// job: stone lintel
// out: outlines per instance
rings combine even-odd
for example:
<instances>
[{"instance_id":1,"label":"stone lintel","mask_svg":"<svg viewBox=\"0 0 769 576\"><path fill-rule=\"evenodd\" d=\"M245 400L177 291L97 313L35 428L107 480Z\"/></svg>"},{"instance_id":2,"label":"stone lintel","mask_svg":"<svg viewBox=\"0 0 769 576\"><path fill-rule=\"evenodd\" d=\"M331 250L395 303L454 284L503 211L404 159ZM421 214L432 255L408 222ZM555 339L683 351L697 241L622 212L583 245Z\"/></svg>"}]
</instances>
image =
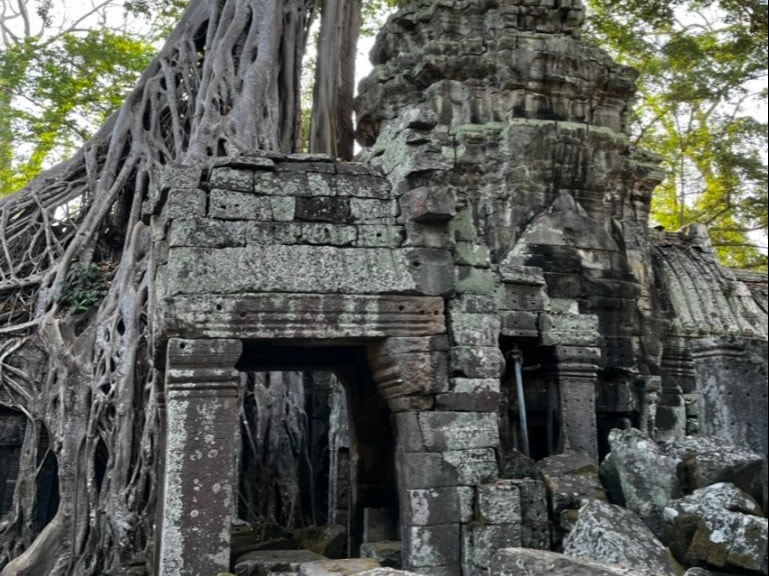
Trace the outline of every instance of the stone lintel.
<instances>
[{"instance_id":1,"label":"stone lintel","mask_svg":"<svg viewBox=\"0 0 769 576\"><path fill-rule=\"evenodd\" d=\"M394 336L427 336L445 333L444 300L438 297L379 295L305 294L279 293L247 293L230 295L214 294L179 296L165 299L161 306L161 321L165 334L170 337L199 338L243 338L370 339Z\"/></svg>"}]
</instances>

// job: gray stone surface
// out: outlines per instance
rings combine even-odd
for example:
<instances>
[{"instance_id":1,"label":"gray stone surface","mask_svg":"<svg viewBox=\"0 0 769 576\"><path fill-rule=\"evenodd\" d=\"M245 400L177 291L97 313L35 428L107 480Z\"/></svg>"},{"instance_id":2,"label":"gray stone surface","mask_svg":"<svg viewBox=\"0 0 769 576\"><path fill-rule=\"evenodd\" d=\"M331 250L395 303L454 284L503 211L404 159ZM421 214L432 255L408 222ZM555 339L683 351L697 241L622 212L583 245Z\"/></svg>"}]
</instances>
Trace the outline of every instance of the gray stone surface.
<instances>
[{"instance_id":1,"label":"gray stone surface","mask_svg":"<svg viewBox=\"0 0 769 576\"><path fill-rule=\"evenodd\" d=\"M761 455L749 449L738 446L728 440L713 436L688 436L661 443L660 450L665 454L678 460L677 471L679 481L682 491L686 494L719 482L730 482L760 502L762 498L762 459Z\"/></svg>"},{"instance_id":2,"label":"gray stone surface","mask_svg":"<svg viewBox=\"0 0 769 576\"><path fill-rule=\"evenodd\" d=\"M379 563L375 560L370 558L359 558L355 559L321 560L299 564L298 576L355 576L359 574L379 567Z\"/></svg>"},{"instance_id":3,"label":"gray stone surface","mask_svg":"<svg viewBox=\"0 0 769 576\"><path fill-rule=\"evenodd\" d=\"M450 524L426 526L406 526L403 530L404 569L428 569L432 567L449 566L459 566L461 557L460 536L460 527L458 523Z\"/></svg>"},{"instance_id":4,"label":"gray stone surface","mask_svg":"<svg viewBox=\"0 0 769 576\"><path fill-rule=\"evenodd\" d=\"M625 504L630 509L639 513L646 503L651 503L656 509L662 509L671 499L680 495L676 470L677 460L664 454L658 447L656 443L639 430L633 428L625 430L613 429L609 436L613 464L616 468Z\"/></svg>"},{"instance_id":5,"label":"gray stone surface","mask_svg":"<svg viewBox=\"0 0 769 576\"><path fill-rule=\"evenodd\" d=\"M576 524L563 541L563 553L571 557L589 559L613 565L629 566L662 576L675 576L676 572L668 551L650 531L637 515L626 509L599 500L592 500L581 506Z\"/></svg>"},{"instance_id":6,"label":"gray stone surface","mask_svg":"<svg viewBox=\"0 0 769 576\"><path fill-rule=\"evenodd\" d=\"M419 276L411 273L413 267L405 250L367 249L347 249L324 246L249 246L241 248L224 248L216 250L182 247L170 249L165 295L213 293L223 294L261 292L369 294L374 293L420 293ZM294 270L302 270L302 275L295 275Z\"/></svg>"},{"instance_id":7,"label":"gray stone surface","mask_svg":"<svg viewBox=\"0 0 769 576\"><path fill-rule=\"evenodd\" d=\"M753 574L767 574L768 534L767 518L756 515L760 513L760 506L749 496L731 484L719 483L697 490L692 494L671 502L664 510L664 538L678 560L687 565L703 565L718 571L746 571Z\"/></svg>"},{"instance_id":8,"label":"gray stone surface","mask_svg":"<svg viewBox=\"0 0 769 576\"><path fill-rule=\"evenodd\" d=\"M239 557L235 561L234 571L237 576L265 576L269 574L279 572L296 573L302 563L326 560L322 555L306 550L262 550L249 552Z\"/></svg>"},{"instance_id":9,"label":"gray stone surface","mask_svg":"<svg viewBox=\"0 0 769 576\"><path fill-rule=\"evenodd\" d=\"M384 567L389 569L402 567L402 546L400 541L378 541L376 542L366 542L361 545L360 554L362 558L371 558L377 561ZM390 572L384 571L380 573L384 576L387 575L397 576L401 573L395 569Z\"/></svg>"},{"instance_id":10,"label":"gray stone surface","mask_svg":"<svg viewBox=\"0 0 769 576\"><path fill-rule=\"evenodd\" d=\"M634 567L621 567L585 559L573 558L555 552L517 548L499 550L492 558L490 576L541 576L545 575L554 576L660 576L656 573L643 571Z\"/></svg>"},{"instance_id":11,"label":"gray stone surface","mask_svg":"<svg viewBox=\"0 0 769 576\"><path fill-rule=\"evenodd\" d=\"M415 525L428 525L445 524L453 522L469 522L473 516L473 502L474 492L472 488L464 486L451 486L426 489L417 489L407 490L404 498L402 516Z\"/></svg>"},{"instance_id":12,"label":"gray stone surface","mask_svg":"<svg viewBox=\"0 0 769 576\"><path fill-rule=\"evenodd\" d=\"M418 573L401 570L394 569L392 568L382 567L360 573L358 576L417 576Z\"/></svg>"},{"instance_id":13,"label":"gray stone surface","mask_svg":"<svg viewBox=\"0 0 769 576\"><path fill-rule=\"evenodd\" d=\"M592 459L585 454L574 452L568 452L545 458L536 463L536 467L547 488L552 515L557 518L561 512L569 508L574 509L579 508L584 500L595 499L606 500L606 495L599 481L597 468Z\"/></svg>"}]
</instances>

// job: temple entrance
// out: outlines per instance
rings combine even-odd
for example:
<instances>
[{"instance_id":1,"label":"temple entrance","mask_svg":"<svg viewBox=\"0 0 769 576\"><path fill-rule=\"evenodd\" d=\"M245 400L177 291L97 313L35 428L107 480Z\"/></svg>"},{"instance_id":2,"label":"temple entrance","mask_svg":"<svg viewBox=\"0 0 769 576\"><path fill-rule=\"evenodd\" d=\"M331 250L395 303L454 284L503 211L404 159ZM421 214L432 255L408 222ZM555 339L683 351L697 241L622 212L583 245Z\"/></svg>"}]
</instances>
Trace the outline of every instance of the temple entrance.
<instances>
[{"instance_id":1,"label":"temple entrance","mask_svg":"<svg viewBox=\"0 0 769 576\"><path fill-rule=\"evenodd\" d=\"M365 346L278 345L255 341L246 341L237 367L241 377L239 474L235 511L240 522L257 528L254 533L255 545L290 547L314 547L330 557L358 556L363 541L397 540L398 502L394 460L394 443L388 407L377 390L368 365Z\"/></svg>"}]
</instances>

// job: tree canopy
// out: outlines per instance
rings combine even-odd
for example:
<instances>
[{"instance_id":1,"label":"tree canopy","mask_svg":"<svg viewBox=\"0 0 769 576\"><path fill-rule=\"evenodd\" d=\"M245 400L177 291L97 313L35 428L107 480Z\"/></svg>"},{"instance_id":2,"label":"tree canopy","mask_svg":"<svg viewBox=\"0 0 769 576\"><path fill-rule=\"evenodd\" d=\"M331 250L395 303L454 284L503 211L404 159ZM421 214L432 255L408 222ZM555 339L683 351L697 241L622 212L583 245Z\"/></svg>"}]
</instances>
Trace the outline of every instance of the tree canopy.
<instances>
[{"instance_id":1,"label":"tree canopy","mask_svg":"<svg viewBox=\"0 0 769 576\"><path fill-rule=\"evenodd\" d=\"M767 256L755 247L758 242L766 248L767 218L767 7L757 0L639 0L618 3L608 0L588 0L590 13L588 33L617 59L639 71L639 99L634 111L633 134L639 146L660 154L668 177L655 191L652 216L659 224L674 230L692 223L705 223L722 262L730 266L766 270Z\"/></svg>"}]
</instances>

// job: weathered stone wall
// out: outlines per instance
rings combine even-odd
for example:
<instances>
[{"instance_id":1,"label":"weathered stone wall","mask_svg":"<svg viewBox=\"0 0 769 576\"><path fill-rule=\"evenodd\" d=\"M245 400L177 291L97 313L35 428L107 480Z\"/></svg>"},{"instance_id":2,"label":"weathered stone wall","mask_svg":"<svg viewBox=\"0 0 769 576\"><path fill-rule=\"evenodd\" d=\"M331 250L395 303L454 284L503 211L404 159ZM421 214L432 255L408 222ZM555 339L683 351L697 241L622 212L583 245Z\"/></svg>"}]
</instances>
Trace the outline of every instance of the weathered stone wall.
<instances>
[{"instance_id":1,"label":"weathered stone wall","mask_svg":"<svg viewBox=\"0 0 769 576\"><path fill-rule=\"evenodd\" d=\"M399 510L382 510L366 501L378 479L353 465L350 516L365 524L363 540L376 531L371 518L399 516L404 568L435 576L488 575L493 551L506 546L551 546L541 481L516 477L501 479L498 462L530 449L536 457L572 450L594 463L608 448L608 430L632 425L663 439L695 430L695 417L711 409L695 402L699 384L695 340L714 334L766 341L766 294L751 280L720 268L697 230L671 236L648 232L650 193L661 177L655 160L630 144L625 125L636 74L577 39L583 10L579 1L483 3L424 0L407 4L389 20L378 39L372 75L362 83L358 105L363 164L339 163L317 156L264 154L216 160L206 166L170 168L145 210L156 240L158 359L165 357L168 339L244 341L248 347L272 340L307 346L353 345L365 349L368 373L391 416ZM368 406L361 400L347 404L351 414L351 457L355 461L355 426L367 427ZM533 442L527 447L517 419L526 414ZM349 399L356 389L354 373L343 376Z\"/></svg>"}]
</instances>

